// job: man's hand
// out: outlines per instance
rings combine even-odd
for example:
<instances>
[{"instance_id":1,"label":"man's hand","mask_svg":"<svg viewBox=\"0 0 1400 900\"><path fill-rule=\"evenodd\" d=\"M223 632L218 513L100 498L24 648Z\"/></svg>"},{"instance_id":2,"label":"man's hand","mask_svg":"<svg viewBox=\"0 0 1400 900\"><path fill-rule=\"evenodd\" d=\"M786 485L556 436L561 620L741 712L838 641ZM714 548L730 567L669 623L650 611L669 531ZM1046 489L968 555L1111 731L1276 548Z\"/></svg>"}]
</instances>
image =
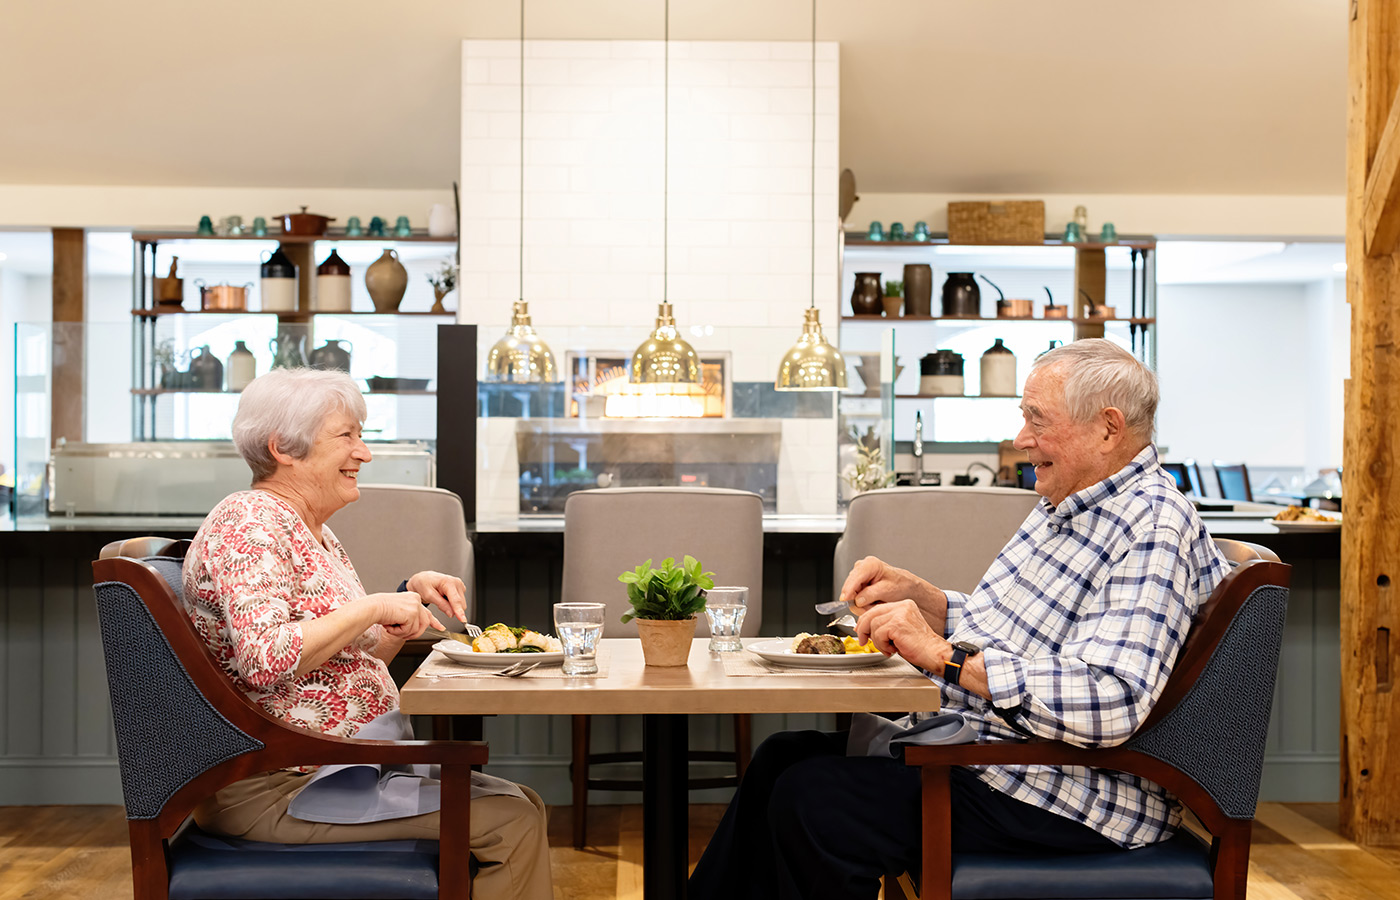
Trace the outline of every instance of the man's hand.
<instances>
[{"instance_id":1,"label":"man's hand","mask_svg":"<svg viewBox=\"0 0 1400 900\"><path fill-rule=\"evenodd\" d=\"M931 630L942 633L947 613L947 596L943 591L908 571L892 566L871 555L856 562L842 587L840 597L858 617L875 604L886 604L908 599L913 601Z\"/></svg>"},{"instance_id":2,"label":"man's hand","mask_svg":"<svg viewBox=\"0 0 1400 900\"><path fill-rule=\"evenodd\" d=\"M874 642L877 649L887 656L897 653L908 662L935 673L941 672L944 664L951 656L952 646L939 634L932 629L914 601L907 599L868 606L857 622L856 637L863 644L869 640Z\"/></svg>"},{"instance_id":3,"label":"man's hand","mask_svg":"<svg viewBox=\"0 0 1400 900\"><path fill-rule=\"evenodd\" d=\"M465 586L461 579L433 571L423 571L413 575L407 582L408 591L415 592L421 596L423 602L436 606L449 616L465 623L466 619ZM436 626L441 629L441 625Z\"/></svg>"},{"instance_id":4,"label":"man's hand","mask_svg":"<svg viewBox=\"0 0 1400 900\"><path fill-rule=\"evenodd\" d=\"M414 639L420 636L427 627L432 626L440 630L444 627L424 606L420 594L414 591L370 595L367 599L374 601L378 605L379 611L377 621L389 635L404 640Z\"/></svg>"}]
</instances>

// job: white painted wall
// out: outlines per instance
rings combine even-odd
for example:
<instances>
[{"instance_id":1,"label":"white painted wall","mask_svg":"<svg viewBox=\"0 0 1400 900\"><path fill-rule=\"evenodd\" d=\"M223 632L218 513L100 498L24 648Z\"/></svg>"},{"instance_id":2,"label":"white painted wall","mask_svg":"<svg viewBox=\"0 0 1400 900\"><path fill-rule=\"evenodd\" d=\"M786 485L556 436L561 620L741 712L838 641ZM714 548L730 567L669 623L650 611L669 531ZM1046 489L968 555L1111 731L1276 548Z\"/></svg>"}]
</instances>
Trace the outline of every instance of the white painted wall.
<instances>
[{"instance_id":1,"label":"white painted wall","mask_svg":"<svg viewBox=\"0 0 1400 900\"><path fill-rule=\"evenodd\" d=\"M802 311L813 298L834 338L838 281L836 218L839 102L837 46L817 45L816 120L816 239L812 242L812 46L808 42L563 41L525 42L524 292L536 327L561 361L566 350L632 350L652 328L665 280L679 326L698 351L730 350L736 381L772 381L782 354L801 332ZM508 324L520 273L520 42L468 40L462 50L462 320L481 324L482 357ZM824 418L822 426L786 424L779 474L780 513L830 513L836 502L834 422ZM479 429L479 515L509 515L516 509L507 477L514 447L487 445L514 431L504 425ZM670 53L669 112L664 105L665 53ZM669 153L662 150L669 121Z\"/></svg>"},{"instance_id":2,"label":"white painted wall","mask_svg":"<svg viewBox=\"0 0 1400 900\"><path fill-rule=\"evenodd\" d=\"M1302 362L1313 370L1307 397L1307 420L1315 426L1307 429L1304 462L1309 481L1323 468L1336 468L1342 464L1343 443L1344 383L1350 376L1350 307L1345 298L1345 278L1340 278L1308 284L1305 288L1305 325L1310 341Z\"/></svg>"},{"instance_id":3,"label":"white painted wall","mask_svg":"<svg viewBox=\"0 0 1400 900\"><path fill-rule=\"evenodd\" d=\"M1320 304L1303 284L1256 285L1164 285L1159 288L1158 323L1159 373L1162 397L1158 417L1158 443L1168 446L1170 459L1242 461L1254 468L1305 466L1309 457L1309 432L1329 417L1315 405L1322 401L1314 386L1330 377L1332 343L1327 335L1318 335L1310 324L1310 305ZM1339 443L1340 420L1334 420Z\"/></svg>"}]
</instances>

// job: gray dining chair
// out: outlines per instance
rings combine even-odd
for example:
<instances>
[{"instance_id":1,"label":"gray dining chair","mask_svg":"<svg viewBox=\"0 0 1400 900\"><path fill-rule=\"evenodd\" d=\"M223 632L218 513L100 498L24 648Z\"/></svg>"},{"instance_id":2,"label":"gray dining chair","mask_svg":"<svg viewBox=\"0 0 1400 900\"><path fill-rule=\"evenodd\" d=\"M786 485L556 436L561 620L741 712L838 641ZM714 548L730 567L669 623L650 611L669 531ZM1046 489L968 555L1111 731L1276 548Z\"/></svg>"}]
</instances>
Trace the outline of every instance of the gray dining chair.
<instances>
[{"instance_id":1,"label":"gray dining chair","mask_svg":"<svg viewBox=\"0 0 1400 900\"><path fill-rule=\"evenodd\" d=\"M967 487L891 487L858 494L849 505L845 530L836 547L833 562L833 600L856 561L866 556L877 556L885 562L910 571L938 587L970 593L1039 500L1035 492L1017 488Z\"/></svg>"},{"instance_id":2,"label":"gray dining chair","mask_svg":"<svg viewBox=\"0 0 1400 900\"><path fill-rule=\"evenodd\" d=\"M561 602L601 602L607 606L604 637L636 637L636 624L621 624L620 617L631 608L624 588L617 575L650 559L657 565L666 557L693 556L715 575L716 585L748 586L749 592L742 635L753 636L761 630L763 601L762 498L751 492L710 488L648 487L575 491L566 501ZM572 786L574 847L586 844L587 804L589 790L640 791L641 780L591 777L592 765L641 761L640 751L590 752L590 716L573 716ZM751 752L751 724L748 715L735 715L733 751L691 751L689 760L734 762L735 775L690 779L690 789L733 786L742 776ZM703 616L696 634L709 635Z\"/></svg>"}]
</instances>

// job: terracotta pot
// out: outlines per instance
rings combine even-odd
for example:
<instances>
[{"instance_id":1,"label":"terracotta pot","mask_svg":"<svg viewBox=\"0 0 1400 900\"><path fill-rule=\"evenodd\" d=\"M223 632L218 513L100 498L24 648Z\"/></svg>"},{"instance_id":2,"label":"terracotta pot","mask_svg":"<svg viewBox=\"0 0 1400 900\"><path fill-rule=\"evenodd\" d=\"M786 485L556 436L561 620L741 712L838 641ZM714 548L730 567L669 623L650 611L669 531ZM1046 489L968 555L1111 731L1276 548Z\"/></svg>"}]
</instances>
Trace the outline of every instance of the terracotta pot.
<instances>
[{"instance_id":1,"label":"terracotta pot","mask_svg":"<svg viewBox=\"0 0 1400 900\"><path fill-rule=\"evenodd\" d=\"M887 318L895 318L900 317L902 307L904 302L904 298L900 296L883 296L882 301L884 313Z\"/></svg>"},{"instance_id":2,"label":"terracotta pot","mask_svg":"<svg viewBox=\"0 0 1400 900\"><path fill-rule=\"evenodd\" d=\"M678 667L688 665L688 658L697 627L697 617L683 620L663 620L635 619L646 665L660 667Z\"/></svg>"},{"instance_id":3,"label":"terracotta pot","mask_svg":"<svg viewBox=\"0 0 1400 900\"><path fill-rule=\"evenodd\" d=\"M397 257L395 250L385 249L381 257L368 267L365 276L365 283L374 304L377 313L392 313L397 311L406 289L408 278L407 271Z\"/></svg>"}]
</instances>

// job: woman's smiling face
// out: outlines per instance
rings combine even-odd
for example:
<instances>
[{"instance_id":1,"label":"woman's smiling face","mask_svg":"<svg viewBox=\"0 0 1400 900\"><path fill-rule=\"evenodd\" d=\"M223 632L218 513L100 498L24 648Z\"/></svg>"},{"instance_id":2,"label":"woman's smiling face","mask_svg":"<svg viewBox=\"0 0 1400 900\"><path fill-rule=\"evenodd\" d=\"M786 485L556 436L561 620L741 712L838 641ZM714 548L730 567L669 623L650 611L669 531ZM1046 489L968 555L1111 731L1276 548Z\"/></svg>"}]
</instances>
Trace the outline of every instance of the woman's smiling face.
<instances>
[{"instance_id":1,"label":"woman's smiling face","mask_svg":"<svg viewBox=\"0 0 1400 900\"><path fill-rule=\"evenodd\" d=\"M318 432L315 442L305 458L293 461L293 475L300 493L325 516L360 498L357 480L361 465L372 461L372 455L361 436L361 423L351 414L340 410L327 415Z\"/></svg>"}]
</instances>

